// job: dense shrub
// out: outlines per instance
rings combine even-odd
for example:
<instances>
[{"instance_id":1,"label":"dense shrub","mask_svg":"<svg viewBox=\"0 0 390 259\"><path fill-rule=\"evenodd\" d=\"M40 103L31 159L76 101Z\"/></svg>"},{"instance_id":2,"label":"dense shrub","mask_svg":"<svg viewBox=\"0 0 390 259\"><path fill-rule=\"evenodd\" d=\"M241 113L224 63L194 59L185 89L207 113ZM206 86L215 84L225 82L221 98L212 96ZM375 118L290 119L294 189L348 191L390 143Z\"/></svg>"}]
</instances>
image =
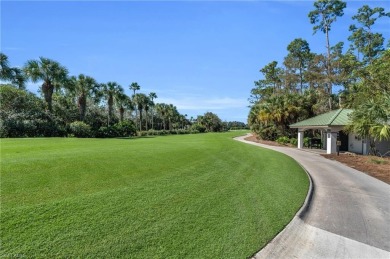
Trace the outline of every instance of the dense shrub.
<instances>
[{"instance_id":1,"label":"dense shrub","mask_svg":"<svg viewBox=\"0 0 390 259\"><path fill-rule=\"evenodd\" d=\"M177 129L177 134L190 134L190 131L188 130L183 129L179 129L178 131Z\"/></svg>"},{"instance_id":2,"label":"dense shrub","mask_svg":"<svg viewBox=\"0 0 390 259\"><path fill-rule=\"evenodd\" d=\"M149 133L151 132L145 131L138 131L137 134L138 137L149 136L151 135Z\"/></svg>"},{"instance_id":3,"label":"dense shrub","mask_svg":"<svg viewBox=\"0 0 390 259\"><path fill-rule=\"evenodd\" d=\"M258 135L260 139L267 140L275 141L278 138L276 137L282 135L279 129L278 129L273 125L267 125L269 126L261 125L252 125L252 130Z\"/></svg>"},{"instance_id":4,"label":"dense shrub","mask_svg":"<svg viewBox=\"0 0 390 259\"><path fill-rule=\"evenodd\" d=\"M310 138L308 137L306 137L303 139L304 141L303 145L304 143L304 147L309 147L310 143Z\"/></svg>"},{"instance_id":5,"label":"dense shrub","mask_svg":"<svg viewBox=\"0 0 390 259\"><path fill-rule=\"evenodd\" d=\"M79 113L77 105L74 102L73 98L64 96L58 94L54 94L53 97L53 109L52 114L62 121L63 124L67 124L68 125L72 122L81 120L80 119Z\"/></svg>"},{"instance_id":6,"label":"dense shrub","mask_svg":"<svg viewBox=\"0 0 390 259\"><path fill-rule=\"evenodd\" d=\"M44 111L40 112L20 112L16 113L11 111L7 111L1 110L0 115L1 119L0 128L0 137L59 137L66 136L67 132L65 126L54 116Z\"/></svg>"},{"instance_id":7,"label":"dense shrub","mask_svg":"<svg viewBox=\"0 0 390 259\"><path fill-rule=\"evenodd\" d=\"M101 127L107 126L107 115L105 112L104 108L100 107L90 106L92 107L88 107L84 120L85 123L91 126L91 130L95 136L97 132Z\"/></svg>"},{"instance_id":8,"label":"dense shrub","mask_svg":"<svg viewBox=\"0 0 390 259\"><path fill-rule=\"evenodd\" d=\"M191 126L191 131L196 131L200 133L204 133L206 131L206 127L200 124L196 123Z\"/></svg>"},{"instance_id":9,"label":"dense shrub","mask_svg":"<svg viewBox=\"0 0 390 259\"><path fill-rule=\"evenodd\" d=\"M178 135L194 133L192 131L183 129L178 129L176 130L168 130L170 131L164 130L154 130L142 131L138 131L137 134L139 136L156 136L173 135Z\"/></svg>"},{"instance_id":10,"label":"dense shrub","mask_svg":"<svg viewBox=\"0 0 390 259\"><path fill-rule=\"evenodd\" d=\"M290 140L290 144L294 145L292 146L297 146L298 142L299 141L295 138L291 138Z\"/></svg>"},{"instance_id":11,"label":"dense shrub","mask_svg":"<svg viewBox=\"0 0 390 259\"><path fill-rule=\"evenodd\" d=\"M169 134L174 135L178 134L177 133L177 131L175 130L171 130L170 129Z\"/></svg>"},{"instance_id":12,"label":"dense shrub","mask_svg":"<svg viewBox=\"0 0 390 259\"><path fill-rule=\"evenodd\" d=\"M288 137L284 136L278 138L277 137L276 142L280 144L287 145L289 142L290 144L290 141Z\"/></svg>"},{"instance_id":13,"label":"dense shrub","mask_svg":"<svg viewBox=\"0 0 390 259\"><path fill-rule=\"evenodd\" d=\"M102 126L104 127L100 127L99 129L96 133L95 137L100 138L111 138L118 137L119 135L115 126L107 126L109 127Z\"/></svg>"},{"instance_id":14,"label":"dense shrub","mask_svg":"<svg viewBox=\"0 0 390 259\"><path fill-rule=\"evenodd\" d=\"M126 137L135 136L136 134L136 129L135 124L131 121L122 121L124 122L119 122L113 125L107 127L105 126L100 127L95 133L95 137L100 138L109 138L122 137Z\"/></svg>"},{"instance_id":15,"label":"dense shrub","mask_svg":"<svg viewBox=\"0 0 390 259\"><path fill-rule=\"evenodd\" d=\"M31 111L30 112L44 111L45 104L42 100L32 93L28 92L24 90L17 89L10 85L0 85L0 103L2 111L11 111L15 113Z\"/></svg>"},{"instance_id":16,"label":"dense shrub","mask_svg":"<svg viewBox=\"0 0 390 259\"><path fill-rule=\"evenodd\" d=\"M191 133L190 130L180 129L176 129L178 130L171 130L170 129L169 134L174 135L190 134Z\"/></svg>"},{"instance_id":17,"label":"dense shrub","mask_svg":"<svg viewBox=\"0 0 390 259\"><path fill-rule=\"evenodd\" d=\"M117 123L113 126L115 127L118 134L118 137L127 137L134 136L136 133L136 127L133 121L123 121L118 123Z\"/></svg>"},{"instance_id":18,"label":"dense shrub","mask_svg":"<svg viewBox=\"0 0 390 259\"><path fill-rule=\"evenodd\" d=\"M69 127L72 134L76 137L81 138L85 138L90 137L92 136L91 127L85 123L81 121L74 121L76 122L72 122Z\"/></svg>"},{"instance_id":19,"label":"dense shrub","mask_svg":"<svg viewBox=\"0 0 390 259\"><path fill-rule=\"evenodd\" d=\"M246 123L235 121L231 121L229 122L223 122L223 125L224 129L229 130L238 130L249 129L248 125L244 124Z\"/></svg>"},{"instance_id":20,"label":"dense shrub","mask_svg":"<svg viewBox=\"0 0 390 259\"><path fill-rule=\"evenodd\" d=\"M6 85L0 85L0 101L1 105L0 116L0 137L51 137L66 136L67 134L65 123L58 117L45 110L45 105L43 101L33 94L24 90L17 89L12 86Z\"/></svg>"}]
</instances>

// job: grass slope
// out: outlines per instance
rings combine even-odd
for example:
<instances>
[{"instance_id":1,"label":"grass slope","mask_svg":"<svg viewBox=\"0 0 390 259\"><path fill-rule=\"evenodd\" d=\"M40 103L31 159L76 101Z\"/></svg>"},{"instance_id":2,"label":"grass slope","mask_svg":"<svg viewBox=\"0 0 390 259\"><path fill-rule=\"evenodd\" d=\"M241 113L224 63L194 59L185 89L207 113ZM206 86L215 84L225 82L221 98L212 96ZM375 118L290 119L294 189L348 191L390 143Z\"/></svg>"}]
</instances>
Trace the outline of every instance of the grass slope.
<instances>
[{"instance_id":1,"label":"grass slope","mask_svg":"<svg viewBox=\"0 0 390 259\"><path fill-rule=\"evenodd\" d=\"M303 202L309 185L306 175L296 162L282 154L237 142L231 139L238 133L223 133L131 139L77 139L69 138L1 139L1 256L60 257L195 258L246 258L261 248L290 221Z\"/></svg>"}]
</instances>

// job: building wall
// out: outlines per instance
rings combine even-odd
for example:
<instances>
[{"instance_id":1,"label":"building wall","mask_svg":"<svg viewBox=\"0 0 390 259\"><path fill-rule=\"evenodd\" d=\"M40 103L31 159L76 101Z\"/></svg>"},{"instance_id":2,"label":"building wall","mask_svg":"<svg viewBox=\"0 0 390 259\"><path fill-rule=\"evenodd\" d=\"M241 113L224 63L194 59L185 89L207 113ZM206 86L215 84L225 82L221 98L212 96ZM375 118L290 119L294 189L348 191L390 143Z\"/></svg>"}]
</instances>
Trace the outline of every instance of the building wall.
<instances>
[{"instance_id":1,"label":"building wall","mask_svg":"<svg viewBox=\"0 0 390 259\"><path fill-rule=\"evenodd\" d=\"M359 137L353 133L349 133L348 136L348 140L349 144L348 147L348 151L356 153L363 154L363 140ZM379 154L383 156L383 155L390 156L390 141L388 140L384 140L380 141L376 141L376 148L379 152ZM370 151L369 143L368 143L366 148L366 152Z\"/></svg>"},{"instance_id":2,"label":"building wall","mask_svg":"<svg viewBox=\"0 0 390 259\"><path fill-rule=\"evenodd\" d=\"M382 155L383 157L383 155L390 156L390 142L388 139L387 141L383 140L384 141L377 141L376 144L376 148L379 152L381 156Z\"/></svg>"},{"instance_id":3,"label":"building wall","mask_svg":"<svg viewBox=\"0 0 390 259\"><path fill-rule=\"evenodd\" d=\"M361 154L363 153L363 140L359 137L356 135L352 133L349 133L348 136L348 143L349 143L348 147L348 151Z\"/></svg>"}]
</instances>

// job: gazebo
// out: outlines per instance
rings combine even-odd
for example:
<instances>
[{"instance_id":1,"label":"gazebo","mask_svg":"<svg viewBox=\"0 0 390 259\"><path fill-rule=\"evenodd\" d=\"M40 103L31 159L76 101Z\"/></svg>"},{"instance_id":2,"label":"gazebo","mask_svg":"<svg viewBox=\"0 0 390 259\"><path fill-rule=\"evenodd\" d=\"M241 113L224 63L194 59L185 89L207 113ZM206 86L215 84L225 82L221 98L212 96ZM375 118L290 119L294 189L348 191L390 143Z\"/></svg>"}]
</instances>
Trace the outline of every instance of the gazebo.
<instances>
[{"instance_id":1,"label":"gazebo","mask_svg":"<svg viewBox=\"0 0 390 259\"><path fill-rule=\"evenodd\" d=\"M312 118L295 123L290 125L290 128L298 128L298 149L303 149L304 131L306 130L315 129L320 130L321 134L321 139L323 143L323 149L326 149L327 154L337 153L337 141L340 141L340 151L349 151L348 139L349 141L348 135L342 132L344 126L348 124L349 120L348 115L354 110L348 109L338 109L317 116ZM362 141L362 148L361 153L365 153L364 141Z\"/></svg>"}]
</instances>

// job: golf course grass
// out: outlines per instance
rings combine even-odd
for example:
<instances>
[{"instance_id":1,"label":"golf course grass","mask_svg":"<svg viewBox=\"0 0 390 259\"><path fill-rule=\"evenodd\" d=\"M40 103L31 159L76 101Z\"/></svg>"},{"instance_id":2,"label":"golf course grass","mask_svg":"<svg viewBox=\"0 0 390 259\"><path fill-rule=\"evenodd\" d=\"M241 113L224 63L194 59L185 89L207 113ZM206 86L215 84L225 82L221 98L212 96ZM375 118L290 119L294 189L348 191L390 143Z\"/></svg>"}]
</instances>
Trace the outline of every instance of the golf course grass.
<instances>
[{"instance_id":1,"label":"golf course grass","mask_svg":"<svg viewBox=\"0 0 390 259\"><path fill-rule=\"evenodd\" d=\"M230 132L129 139L87 139L63 138L1 139L1 257L83 257L169 258L246 258L254 254L288 224L303 203L309 186L307 175L295 161L283 154L238 142L232 139L243 132Z\"/></svg>"}]
</instances>

